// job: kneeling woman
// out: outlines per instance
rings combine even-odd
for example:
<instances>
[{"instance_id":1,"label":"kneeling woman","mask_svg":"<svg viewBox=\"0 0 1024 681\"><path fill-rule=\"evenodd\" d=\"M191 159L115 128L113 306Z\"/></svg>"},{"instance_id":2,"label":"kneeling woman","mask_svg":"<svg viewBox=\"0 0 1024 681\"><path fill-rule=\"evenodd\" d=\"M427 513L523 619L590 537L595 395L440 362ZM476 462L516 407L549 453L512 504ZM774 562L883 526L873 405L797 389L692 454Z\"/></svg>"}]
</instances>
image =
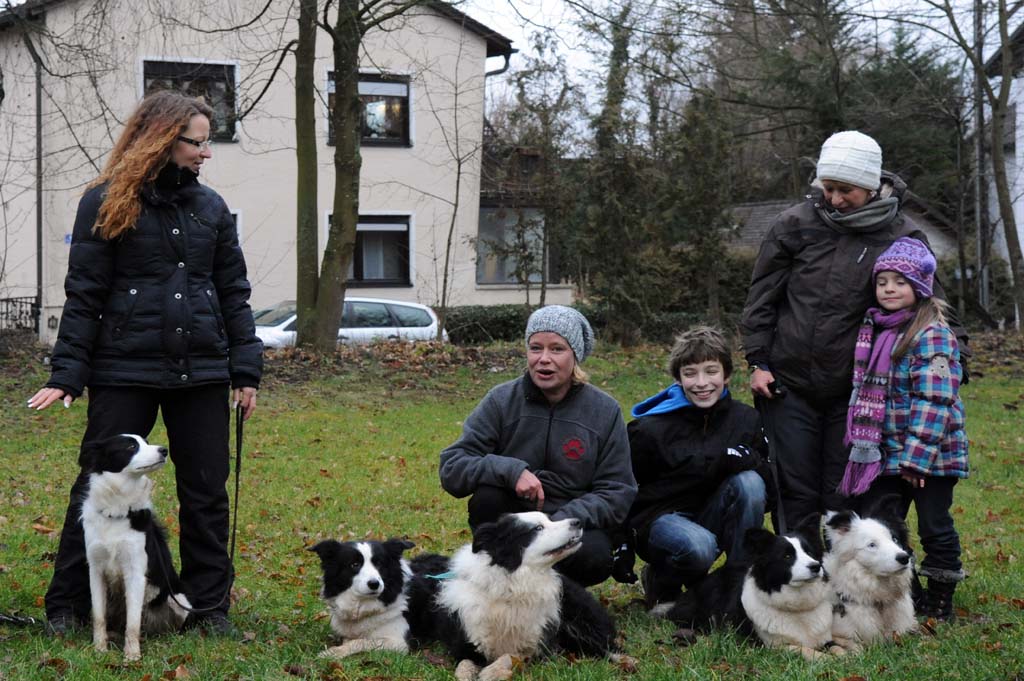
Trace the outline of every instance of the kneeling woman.
<instances>
[{"instance_id":1,"label":"kneeling woman","mask_svg":"<svg viewBox=\"0 0 1024 681\"><path fill-rule=\"evenodd\" d=\"M558 565L561 572L586 587L602 582L612 573L612 543L609 533L623 522L636 493L625 426L617 401L589 383L579 366L592 351L595 335L585 317L573 308L554 305L538 309L529 318L526 331L527 372L521 377L493 388L466 419L461 437L440 454L440 480L445 490L457 498L468 497L469 524L473 528L498 518L502 513L541 510L555 520L571 517L579 518L584 525L583 548Z\"/></svg>"}]
</instances>

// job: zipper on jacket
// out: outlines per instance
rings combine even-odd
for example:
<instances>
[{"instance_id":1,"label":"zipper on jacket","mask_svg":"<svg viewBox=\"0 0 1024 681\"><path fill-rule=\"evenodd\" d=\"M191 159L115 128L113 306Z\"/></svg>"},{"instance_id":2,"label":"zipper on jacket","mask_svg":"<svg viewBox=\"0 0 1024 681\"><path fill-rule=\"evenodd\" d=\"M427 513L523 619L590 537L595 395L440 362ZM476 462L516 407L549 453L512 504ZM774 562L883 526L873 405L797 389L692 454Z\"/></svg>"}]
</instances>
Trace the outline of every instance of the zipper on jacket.
<instances>
[{"instance_id":1,"label":"zipper on jacket","mask_svg":"<svg viewBox=\"0 0 1024 681\"><path fill-rule=\"evenodd\" d=\"M856 260L857 264L861 263L863 260L867 252L868 248L864 247L860 255Z\"/></svg>"}]
</instances>

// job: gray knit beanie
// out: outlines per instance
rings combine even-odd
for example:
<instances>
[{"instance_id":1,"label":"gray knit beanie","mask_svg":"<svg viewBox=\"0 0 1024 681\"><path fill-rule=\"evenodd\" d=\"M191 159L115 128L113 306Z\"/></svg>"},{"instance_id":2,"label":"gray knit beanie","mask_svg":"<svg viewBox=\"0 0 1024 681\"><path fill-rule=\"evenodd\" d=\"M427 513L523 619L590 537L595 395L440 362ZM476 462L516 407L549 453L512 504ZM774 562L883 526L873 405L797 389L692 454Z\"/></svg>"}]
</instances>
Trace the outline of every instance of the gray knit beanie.
<instances>
[{"instance_id":1,"label":"gray knit beanie","mask_svg":"<svg viewBox=\"0 0 1024 681\"><path fill-rule=\"evenodd\" d=\"M526 328L525 338L528 345L531 335L542 332L553 332L565 339L573 351L577 362L582 363L592 352L595 340L594 333L587 319L578 311L570 307L559 305L548 305L534 311L529 318Z\"/></svg>"},{"instance_id":2,"label":"gray knit beanie","mask_svg":"<svg viewBox=\"0 0 1024 681\"><path fill-rule=\"evenodd\" d=\"M827 179L846 183L873 191L879 188L881 176L882 152L876 141L870 137L858 131L842 131L832 135L823 144L817 165L817 179Z\"/></svg>"}]
</instances>

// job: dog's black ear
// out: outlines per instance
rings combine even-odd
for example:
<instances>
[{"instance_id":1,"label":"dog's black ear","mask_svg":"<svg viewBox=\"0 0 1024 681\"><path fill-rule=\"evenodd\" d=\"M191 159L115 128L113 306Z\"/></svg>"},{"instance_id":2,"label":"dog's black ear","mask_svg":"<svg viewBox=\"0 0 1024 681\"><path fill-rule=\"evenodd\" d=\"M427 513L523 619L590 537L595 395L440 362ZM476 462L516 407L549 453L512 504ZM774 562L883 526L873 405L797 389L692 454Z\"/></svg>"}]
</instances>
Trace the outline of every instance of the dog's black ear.
<instances>
[{"instance_id":1,"label":"dog's black ear","mask_svg":"<svg viewBox=\"0 0 1024 681\"><path fill-rule=\"evenodd\" d=\"M823 543L821 527L821 514L814 512L805 517L794 529L794 534L803 539L811 548L819 559L823 551Z\"/></svg>"},{"instance_id":2,"label":"dog's black ear","mask_svg":"<svg viewBox=\"0 0 1024 681\"><path fill-rule=\"evenodd\" d=\"M415 544L409 540L392 538L382 543L382 545L386 553L396 557L401 556L404 551L414 548Z\"/></svg>"},{"instance_id":3,"label":"dog's black ear","mask_svg":"<svg viewBox=\"0 0 1024 681\"><path fill-rule=\"evenodd\" d=\"M859 517L855 512L848 510L844 510L834 514L826 520L826 527L835 532L840 534L844 534L849 531L852 525L853 521Z\"/></svg>"},{"instance_id":4,"label":"dog's black ear","mask_svg":"<svg viewBox=\"0 0 1024 681\"><path fill-rule=\"evenodd\" d=\"M307 550L317 553L320 559L322 564L326 564L338 555L341 545L340 543L334 540L324 540L311 547L308 547Z\"/></svg>"},{"instance_id":5,"label":"dog's black ear","mask_svg":"<svg viewBox=\"0 0 1024 681\"><path fill-rule=\"evenodd\" d=\"M769 531L763 528L749 528L744 535L744 547L750 554L759 555L770 549L775 539L775 535Z\"/></svg>"},{"instance_id":6,"label":"dog's black ear","mask_svg":"<svg viewBox=\"0 0 1024 681\"><path fill-rule=\"evenodd\" d=\"M491 522L479 525L473 533L472 552L477 553L484 549L488 544L493 542L498 530L498 522Z\"/></svg>"},{"instance_id":7,"label":"dog's black ear","mask_svg":"<svg viewBox=\"0 0 1024 681\"><path fill-rule=\"evenodd\" d=\"M97 461L106 443L106 439L100 441L92 441L83 443L81 447L78 462L81 469L87 472L97 469Z\"/></svg>"}]
</instances>

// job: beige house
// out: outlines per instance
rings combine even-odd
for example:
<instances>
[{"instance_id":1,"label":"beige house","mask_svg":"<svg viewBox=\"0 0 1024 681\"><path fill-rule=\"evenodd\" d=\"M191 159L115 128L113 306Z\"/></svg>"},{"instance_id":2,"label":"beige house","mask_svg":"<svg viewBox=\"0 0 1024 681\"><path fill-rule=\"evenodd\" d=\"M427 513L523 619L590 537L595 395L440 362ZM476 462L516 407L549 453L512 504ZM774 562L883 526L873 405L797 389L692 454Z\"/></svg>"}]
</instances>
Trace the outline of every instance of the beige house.
<instances>
[{"instance_id":1,"label":"beige house","mask_svg":"<svg viewBox=\"0 0 1024 681\"><path fill-rule=\"evenodd\" d=\"M38 298L41 302L40 338L52 341L61 310L69 240L78 198L103 164L126 116L144 93L156 87L174 87L205 96L216 110L213 158L204 165L202 180L222 194L235 214L254 289L252 302L256 309L295 297L295 181L293 57L283 52L296 34L293 2L161 0L30 0L0 15L0 230L0 298ZM475 244L480 222L480 163L487 70L502 72L514 50L506 38L441 1L430 0L367 35L364 41L359 92L365 109L360 196L361 216L349 287L351 293L436 304L440 299L444 252L452 225L451 305L521 302L525 295L514 284L486 274L496 268L478 267ZM328 124L328 108L334 102L330 38L320 31L317 46L319 200L324 248L333 196L333 136ZM550 302L569 302L571 289L556 286Z\"/></svg>"}]
</instances>

